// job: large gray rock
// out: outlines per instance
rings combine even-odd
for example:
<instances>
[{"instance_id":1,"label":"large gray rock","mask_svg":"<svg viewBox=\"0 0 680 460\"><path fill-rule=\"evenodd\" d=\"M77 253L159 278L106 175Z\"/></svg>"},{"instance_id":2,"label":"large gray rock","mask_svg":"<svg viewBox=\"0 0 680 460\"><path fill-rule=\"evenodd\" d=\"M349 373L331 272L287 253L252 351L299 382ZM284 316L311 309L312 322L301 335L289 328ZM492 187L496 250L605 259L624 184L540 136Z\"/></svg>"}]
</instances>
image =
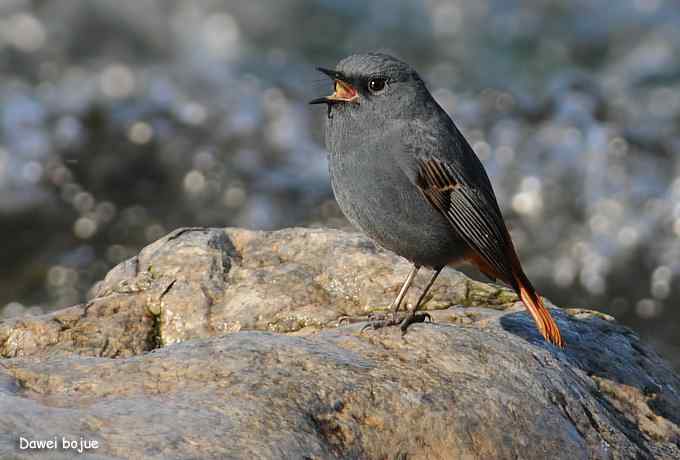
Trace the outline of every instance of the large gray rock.
<instances>
[{"instance_id":1,"label":"large gray rock","mask_svg":"<svg viewBox=\"0 0 680 460\"><path fill-rule=\"evenodd\" d=\"M543 342L513 293L502 287L473 281L452 270L445 272L426 305L436 323L414 324L404 338L396 328L360 333L362 322L335 327L342 316L359 317L390 303L409 267L407 263L379 249L359 235L326 230L294 229L268 233L233 229L180 229L144 249L137 257L116 267L94 288L90 302L44 316L0 321L0 398L0 458L72 457L79 454L67 449L20 450L19 437L32 440L67 437L99 442L85 458L389 458L680 458L680 381L663 361L631 332L604 315L584 310L552 310L569 344L561 351ZM416 279L418 289L428 280L425 272Z\"/></svg>"}]
</instances>

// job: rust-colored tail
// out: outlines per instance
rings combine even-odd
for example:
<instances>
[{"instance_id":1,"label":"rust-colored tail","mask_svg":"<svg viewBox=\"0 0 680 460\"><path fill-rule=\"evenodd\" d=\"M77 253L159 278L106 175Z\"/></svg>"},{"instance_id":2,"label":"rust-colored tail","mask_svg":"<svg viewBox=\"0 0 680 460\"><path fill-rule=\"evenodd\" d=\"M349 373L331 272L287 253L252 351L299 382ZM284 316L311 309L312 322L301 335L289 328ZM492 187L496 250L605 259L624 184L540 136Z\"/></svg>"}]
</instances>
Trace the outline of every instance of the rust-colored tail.
<instances>
[{"instance_id":1,"label":"rust-colored tail","mask_svg":"<svg viewBox=\"0 0 680 460\"><path fill-rule=\"evenodd\" d=\"M565 347L565 342L561 335L559 328L550 313L524 273L515 250L511 244L509 254L509 264L511 268L506 275L500 273L489 264L476 251L470 250L466 253L465 259L469 261L485 274L493 279L499 279L509 284L514 288L533 318L539 331L546 340L561 348ZM507 279L512 273L512 279Z\"/></svg>"},{"instance_id":2,"label":"rust-colored tail","mask_svg":"<svg viewBox=\"0 0 680 460\"><path fill-rule=\"evenodd\" d=\"M565 347L565 342L561 335L559 328L548 310L544 305L541 298L536 292L524 274L523 273L519 276L515 275L515 280L518 287L518 294L533 318L539 331L546 340L561 348Z\"/></svg>"}]
</instances>

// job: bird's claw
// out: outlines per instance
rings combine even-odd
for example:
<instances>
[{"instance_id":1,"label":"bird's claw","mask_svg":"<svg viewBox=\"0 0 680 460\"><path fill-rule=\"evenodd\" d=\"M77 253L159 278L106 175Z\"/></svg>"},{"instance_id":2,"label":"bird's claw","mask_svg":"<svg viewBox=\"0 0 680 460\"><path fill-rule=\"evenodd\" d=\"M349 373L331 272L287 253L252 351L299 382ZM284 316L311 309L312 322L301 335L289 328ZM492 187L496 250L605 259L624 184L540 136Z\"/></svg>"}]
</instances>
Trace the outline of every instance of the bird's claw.
<instances>
[{"instance_id":1,"label":"bird's claw","mask_svg":"<svg viewBox=\"0 0 680 460\"><path fill-rule=\"evenodd\" d=\"M375 312L371 312L364 316L356 316L344 315L337 318L337 327L343 327L348 326L355 323L367 321L371 323L374 322L385 321L388 317L389 313Z\"/></svg>"},{"instance_id":2,"label":"bird's claw","mask_svg":"<svg viewBox=\"0 0 680 460\"><path fill-rule=\"evenodd\" d=\"M353 324L366 321L367 319L370 320L370 316L368 317L356 316L344 315L337 318L337 327L344 327L349 326Z\"/></svg>"},{"instance_id":3,"label":"bird's claw","mask_svg":"<svg viewBox=\"0 0 680 460\"><path fill-rule=\"evenodd\" d=\"M370 329L376 330L381 328L393 326L401 324L402 320L399 316L395 314L390 317L385 315L381 315L381 319L369 319L369 322L363 326L360 332L362 333L367 330Z\"/></svg>"},{"instance_id":4,"label":"bird's claw","mask_svg":"<svg viewBox=\"0 0 680 460\"><path fill-rule=\"evenodd\" d=\"M348 326L351 324L351 317L346 315L344 316L342 316L337 319L337 327L341 327Z\"/></svg>"},{"instance_id":5,"label":"bird's claw","mask_svg":"<svg viewBox=\"0 0 680 460\"><path fill-rule=\"evenodd\" d=\"M432 318L430 314L425 312L426 313L412 313L406 316L400 324L400 328L402 332L402 335L405 335L409 326L412 324L416 323L429 322L433 322Z\"/></svg>"},{"instance_id":6,"label":"bird's claw","mask_svg":"<svg viewBox=\"0 0 680 460\"><path fill-rule=\"evenodd\" d=\"M364 318L345 315L338 318L337 323L337 327L347 326L354 323L366 320L369 321L360 329L360 334L369 329L375 330L387 327L396 326L400 326L403 336L411 324L426 322L434 322L431 316L428 312L418 313L410 310L405 314L400 315L399 312L392 311L382 312L371 312Z\"/></svg>"},{"instance_id":7,"label":"bird's claw","mask_svg":"<svg viewBox=\"0 0 680 460\"><path fill-rule=\"evenodd\" d=\"M382 319L376 319L370 320L367 324L362 327L361 332L371 329L375 330L387 327L399 325L402 332L402 335L406 333L409 326L414 323L433 322L431 315L428 313L415 313L411 312L401 317L396 313L392 315L380 315Z\"/></svg>"},{"instance_id":8,"label":"bird's claw","mask_svg":"<svg viewBox=\"0 0 680 460\"><path fill-rule=\"evenodd\" d=\"M367 316L367 320L370 322L383 321L387 319L387 314L382 312L369 312Z\"/></svg>"}]
</instances>

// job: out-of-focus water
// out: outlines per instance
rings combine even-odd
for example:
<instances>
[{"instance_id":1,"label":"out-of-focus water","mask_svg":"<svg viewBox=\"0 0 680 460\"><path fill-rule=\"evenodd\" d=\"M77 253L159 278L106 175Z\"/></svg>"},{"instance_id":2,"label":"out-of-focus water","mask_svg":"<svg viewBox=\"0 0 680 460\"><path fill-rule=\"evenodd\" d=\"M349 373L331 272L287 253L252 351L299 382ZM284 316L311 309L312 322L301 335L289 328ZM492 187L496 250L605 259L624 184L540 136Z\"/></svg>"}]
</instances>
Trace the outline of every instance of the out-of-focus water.
<instances>
[{"instance_id":1,"label":"out-of-focus water","mask_svg":"<svg viewBox=\"0 0 680 460\"><path fill-rule=\"evenodd\" d=\"M527 270L543 293L560 305L594 307L608 312L637 330L680 367L679 299L680 252L680 9L673 0L581 0L375 1L303 0L230 2L216 1L185 2L156 0L45 2L2 0L0 10L0 317L35 314L83 301L88 287L114 265L176 226L231 225L268 229L297 225L347 226L331 196L322 141L323 109L307 106L305 101L326 93L331 85L313 70L316 65L330 66L350 52L383 49L391 51L417 67L442 105L451 113L487 167Z\"/></svg>"}]
</instances>

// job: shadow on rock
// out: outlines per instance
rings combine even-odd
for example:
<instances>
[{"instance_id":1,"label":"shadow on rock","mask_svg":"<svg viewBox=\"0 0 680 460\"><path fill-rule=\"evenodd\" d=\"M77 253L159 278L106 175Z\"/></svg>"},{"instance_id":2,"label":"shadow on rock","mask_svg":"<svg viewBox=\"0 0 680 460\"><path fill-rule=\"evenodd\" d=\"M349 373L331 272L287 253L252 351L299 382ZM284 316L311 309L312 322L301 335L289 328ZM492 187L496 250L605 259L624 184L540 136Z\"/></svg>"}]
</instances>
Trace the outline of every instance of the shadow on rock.
<instances>
[{"instance_id":1,"label":"shadow on rock","mask_svg":"<svg viewBox=\"0 0 680 460\"><path fill-rule=\"evenodd\" d=\"M594 311L581 309L551 310L564 333L567 346L563 351L545 343L534 327L530 316L523 312L506 314L499 320L503 329L535 345L541 346L563 357L591 380L599 398L608 409L617 413L622 424L636 427L645 435L656 439L663 438L680 442L680 402L677 391L679 381L669 365L665 362L648 346L640 342L639 337L630 329L615 322L613 317ZM630 437L642 443L640 437L633 432Z\"/></svg>"}]
</instances>

